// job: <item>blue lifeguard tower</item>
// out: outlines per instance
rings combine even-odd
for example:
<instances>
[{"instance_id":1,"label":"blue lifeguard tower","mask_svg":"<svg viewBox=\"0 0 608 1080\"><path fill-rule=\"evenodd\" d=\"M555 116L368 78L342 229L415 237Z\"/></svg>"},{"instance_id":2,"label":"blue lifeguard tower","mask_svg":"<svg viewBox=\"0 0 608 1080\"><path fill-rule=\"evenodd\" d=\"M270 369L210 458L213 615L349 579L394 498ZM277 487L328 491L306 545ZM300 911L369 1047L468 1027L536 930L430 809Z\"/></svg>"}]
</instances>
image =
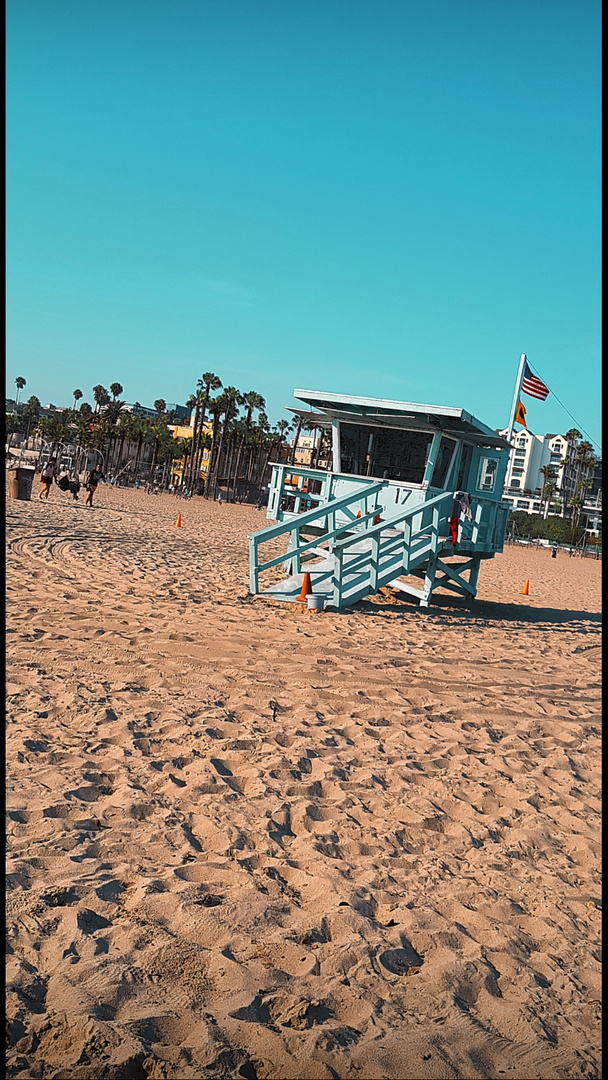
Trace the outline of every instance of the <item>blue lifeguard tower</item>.
<instances>
[{"instance_id":1,"label":"blue lifeguard tower","mask_svg":"<svg viewBox=\"0 0 608 1080\"><path fill-rule=\"evenodd\" d=\"M336 609L351 605L388 585L417 597L421 607L427 607L437 586L469 598L475 597L480 564L503 550L509 506L501 501L509 454L507 441L464 409L343 395L296 389L293 396L313 410L292 409L331 436L331 468L324 469L274 464L266 517L276 523L250 535L250 590L252 595L293 602L299 599L306 570L310 575L312 592ZM288 540L287 551L260 562L261 546L285 536ZM259 575L282 565L287 576L262 588Z\"/></svg>"}]
</instances>

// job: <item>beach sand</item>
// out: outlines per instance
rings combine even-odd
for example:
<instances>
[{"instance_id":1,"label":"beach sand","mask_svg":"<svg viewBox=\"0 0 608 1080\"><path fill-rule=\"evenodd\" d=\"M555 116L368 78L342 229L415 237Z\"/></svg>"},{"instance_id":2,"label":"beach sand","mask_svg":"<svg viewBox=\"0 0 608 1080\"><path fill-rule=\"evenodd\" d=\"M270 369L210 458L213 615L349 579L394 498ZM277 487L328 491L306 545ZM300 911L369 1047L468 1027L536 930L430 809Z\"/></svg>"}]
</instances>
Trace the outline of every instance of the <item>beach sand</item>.
<instances>
[{"instance_id":1,"label":"beach sand","mask_svg":"<svg viewBox=\"0 0 608 1080\"><path fill-rule=\"evenodd\" d=\"M601 563L517 547L482 565L477 600L470 609L446 594L426 612L389 589L346 612L321 614L248 597L247 534L268 524L261 511L100 486L94 511L53 489L48 503L7 501L8 1076L48 1078L359 1078L588 1078L601 1076L599 1030L600 585Z\"/></svg>"}]
</instances>

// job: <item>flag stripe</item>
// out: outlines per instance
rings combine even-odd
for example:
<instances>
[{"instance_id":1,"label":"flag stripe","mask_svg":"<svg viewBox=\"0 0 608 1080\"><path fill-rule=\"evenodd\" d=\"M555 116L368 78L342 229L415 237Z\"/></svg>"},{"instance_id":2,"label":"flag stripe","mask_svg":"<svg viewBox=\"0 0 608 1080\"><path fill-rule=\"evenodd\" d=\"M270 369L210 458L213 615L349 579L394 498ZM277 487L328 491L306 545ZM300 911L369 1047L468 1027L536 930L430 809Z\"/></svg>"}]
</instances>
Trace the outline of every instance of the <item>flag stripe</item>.
<instances>
[{"instance_id":1,"label":"flag stripe","mask_svg":"<svg viewBox=\"0 0 608 1080\"><path fill-rule=\"evenodd\" d=\"M534 375L526 362L524 369L522 383L522 391L530 396L540 400L545 400L549 393L549 389L539 378Z\"/></svg>"}]
</instances>

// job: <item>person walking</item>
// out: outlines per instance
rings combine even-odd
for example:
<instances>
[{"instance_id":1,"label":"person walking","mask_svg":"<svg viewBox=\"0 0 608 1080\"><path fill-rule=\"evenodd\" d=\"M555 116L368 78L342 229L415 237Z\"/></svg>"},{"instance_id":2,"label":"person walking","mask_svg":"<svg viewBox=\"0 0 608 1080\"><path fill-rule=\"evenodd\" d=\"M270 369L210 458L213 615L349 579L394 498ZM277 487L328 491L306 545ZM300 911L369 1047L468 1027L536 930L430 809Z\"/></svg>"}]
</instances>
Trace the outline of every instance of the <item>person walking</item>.
<instances>
[{"instance_id":1,"label":"person walking","mask_svg":"<svg viewBox=\"0 0 608 1080\"><path fill-rule=\"evenodd\" d=\"M78 500L78 493L81 487L77 472L73 471L70 475L69 480L69 490L72 495L73 501Z\"/></svg>"},{"instance_id":2,"label":"person walking","mask_svg":"<svg viewBox=\"0 0 608 1080\"><path fill-rule=\"evenodd\" d=\"M93 497L99 483L102 479L102 475L100 465L96 464L93 470L90 471L86 480L86 485L88 492L87 498L85 502L85 506L93 507Z\"/></svg>"},{"instance_id":3,"label":"person walking","mask_svg":"<svg viewBox=\"0 0 608 1080\"><path fill-rule=\"evenodd\" d=\"M39 497L40 501L43 497L48 500L49 491L55 477L57 469L56 458L50 458L47 464L44 468L41 475L41 489Z\"/></svg>"}]
</instances>

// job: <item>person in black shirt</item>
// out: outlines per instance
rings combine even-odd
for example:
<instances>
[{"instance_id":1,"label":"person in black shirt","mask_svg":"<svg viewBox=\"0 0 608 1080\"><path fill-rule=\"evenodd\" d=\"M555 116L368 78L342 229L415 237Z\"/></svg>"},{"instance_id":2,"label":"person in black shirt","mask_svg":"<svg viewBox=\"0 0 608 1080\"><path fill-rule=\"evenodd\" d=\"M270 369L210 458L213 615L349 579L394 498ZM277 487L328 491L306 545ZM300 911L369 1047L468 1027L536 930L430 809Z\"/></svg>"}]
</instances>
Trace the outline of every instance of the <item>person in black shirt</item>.
<instances>
[{"instance_id":1,"label":"person in black shirt","mask_svg":"<svg viewBox=\"0 0 608 1080\"><path fill-rule=\"evenodd\" d=\"M101 469L99 463L89 473L86 480L86 485L88 493L87 498L85 502L85 506L93 507L93 496L102 477Z\"/></svg>"},{"instance_id":2,"label":"person in black shirt","mask_svg":"<svg viewBox=\"0 0 608 1080\"><path fill-rule=\"evenodd\" d=\"M80 483L77 472L73 471L70 475L69 480L69 490L72 495L74 501L78 500L78 493L80 489Z\"/></svg>"}]
</instances>

